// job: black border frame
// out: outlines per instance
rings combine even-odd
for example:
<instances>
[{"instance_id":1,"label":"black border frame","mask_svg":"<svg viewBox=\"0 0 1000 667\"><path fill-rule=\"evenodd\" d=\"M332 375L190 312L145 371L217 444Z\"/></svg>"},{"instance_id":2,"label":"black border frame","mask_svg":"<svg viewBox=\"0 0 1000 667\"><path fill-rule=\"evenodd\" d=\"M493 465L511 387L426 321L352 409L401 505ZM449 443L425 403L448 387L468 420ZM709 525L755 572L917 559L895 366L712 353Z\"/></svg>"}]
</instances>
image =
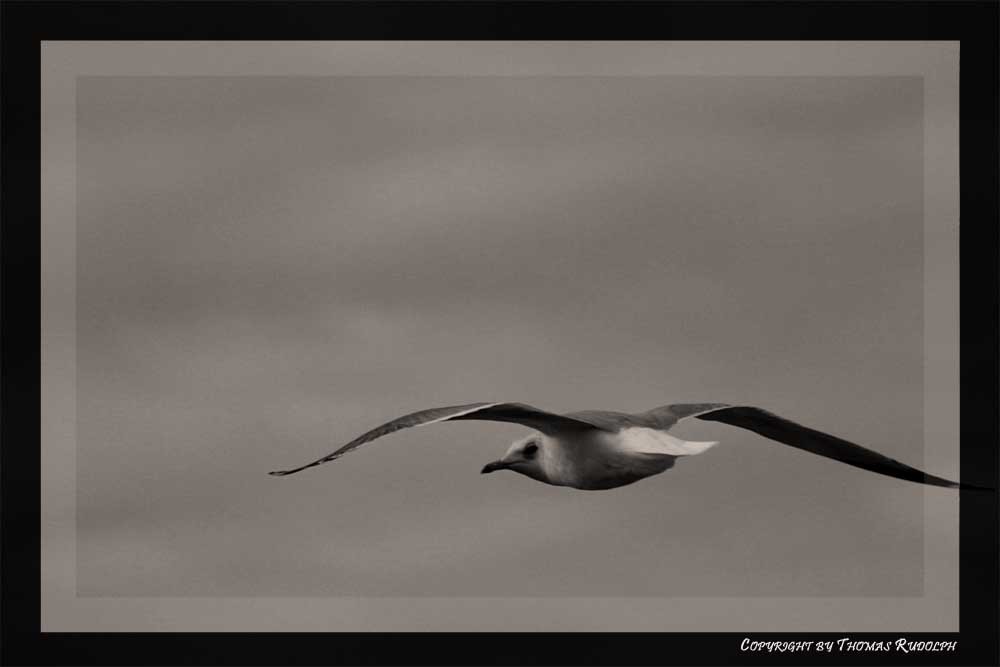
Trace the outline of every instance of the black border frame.
<instances>
[{"instance_id":1,"label":"black border frame","mask_svg":"<svg viewBox=\"0 0 1000 667\"><path fill-rule=\"evenodd\" d=\"M1000 220L998 80L1000 5L996 0L848 1L553 2L343 1L134 2L9 0L0 4L2 32L2 247L2 350L0 478L2 482L2 636L0 662L13 665L414 664L422 665L577 664L583 665L724 664L1000 664L998 564L998 493L962 492L960 523L960 633L907 633L909 639L958 640L954 653L744 653L738 649L743 633L472 634L426 633L367 634L277 633L40 633L39 494L40 344L39 340L40 40L245 40L428 39L582 40L959 40L961 44L961 327L961 480L996 486L998 466L998 348L998 224ZM838 639L847 633L759 633L752 639ZM887 633L850 633L851 638L875 641L897 638Z\"/></svg>"}]
</instances>

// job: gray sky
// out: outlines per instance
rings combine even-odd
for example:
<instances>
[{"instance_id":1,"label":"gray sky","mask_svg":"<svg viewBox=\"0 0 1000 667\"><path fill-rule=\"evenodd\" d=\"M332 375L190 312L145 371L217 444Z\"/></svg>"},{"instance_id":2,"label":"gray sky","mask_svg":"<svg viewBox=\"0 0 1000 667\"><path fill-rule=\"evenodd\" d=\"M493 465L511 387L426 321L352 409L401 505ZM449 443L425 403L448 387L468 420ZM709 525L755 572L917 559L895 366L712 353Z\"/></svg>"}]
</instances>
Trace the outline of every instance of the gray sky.
<instances>
[{"instance_id":1,"label":"gray sky","mask_svg":"<svg viewBox=\"0 0 1000 667\"><path fill-rule=\"evenodd\" d=\"M748 402L870 446L919 468L922 456L922 85L910 77L568 77L118 78L81 78L78 90L78 588L81 595L430 595L918 595L922 587L921 488L830 462L719 424L685 424L680 434L723 444L654 478L604 493L548 487L513 474L477 475L523 428L504 424L458 423L401 432L339 462L281 480L265 471L310 461L382 421L420 408L483 400L518 400L556 411L597 408L637 411L672 402Z\"/></svg>"}]
</instances>

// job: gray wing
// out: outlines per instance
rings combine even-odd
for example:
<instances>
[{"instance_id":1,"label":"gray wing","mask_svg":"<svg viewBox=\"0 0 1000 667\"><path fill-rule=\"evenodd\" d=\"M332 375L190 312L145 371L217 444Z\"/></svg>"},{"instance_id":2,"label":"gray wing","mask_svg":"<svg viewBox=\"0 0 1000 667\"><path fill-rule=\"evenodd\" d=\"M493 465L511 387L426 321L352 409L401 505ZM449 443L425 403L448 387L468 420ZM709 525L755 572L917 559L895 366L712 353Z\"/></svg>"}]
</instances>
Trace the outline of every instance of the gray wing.
<instances>
[{"instance_id":1,"label":"gray wing","mask_svg":"<svg viewBox=\"0 0 1000 667\"><path fill-rule=\"evenodd\" d=\"M568 416L586 422L599 429L610 432L617 432L623 429L636 426L647 426L641 416L621 412L597 410L585 410L566 414Z\"/></svg>"},{"instance_id":2,"label":"gray wing","mask_svg":"<svg viewBox=\"0 0 1000 667\"><path fill-rule=\"evenodd\" d=\"M659 407L636 416L643 420L647 426L664 430L668 429L683 419L700 415L715 410L732 407L728 404L720 403L698 403L694 404L674 404Z\"/></svg>"},{"instance_id":3,"label":"gray wing","mask_svg":"<svg viewBox=\"0 0 1000 667\"><path fill-rule=\"evenodd\" d=\"M402 429L451 420L481 420L516 423L528 426L549 435L570 430L591 430L597 427L587 422L569 417L547 412L527 405L516 403L475 403L463 405L428 409L403 416L381 425L363 434L330 454L310 463L293 469L270 472L271 475L282 476L291 474L335 460L369 442Z\"/></svg>"},{"instance_id":4,"label":"gray wing","mask_svg":"<svg viewBox=\"0 0 1000 667\"><path fill-rule=\"evenodd\" d=\"M687 404L667 406L656 409L678 417L675 421L689 417L695 417L702 420L719 422L746 429L770 439L860 468L896 478L940 487L984 490L984 488L955 482L931 475L867 448L820 431L799 424L762 409L748 406L732 406L724 404Z\"/></svg>"}]
</instances>

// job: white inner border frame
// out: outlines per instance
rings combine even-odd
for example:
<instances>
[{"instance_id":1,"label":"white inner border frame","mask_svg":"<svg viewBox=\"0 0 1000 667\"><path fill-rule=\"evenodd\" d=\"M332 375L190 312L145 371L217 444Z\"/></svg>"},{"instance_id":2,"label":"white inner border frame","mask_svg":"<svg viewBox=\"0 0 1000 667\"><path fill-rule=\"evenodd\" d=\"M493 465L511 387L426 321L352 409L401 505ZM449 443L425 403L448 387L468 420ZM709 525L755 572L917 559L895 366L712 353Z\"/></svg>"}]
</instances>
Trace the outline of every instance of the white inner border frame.
<instances>
[{"instance_id":1,"label":"white inner border frame","mask_svg":"<svg viewBox=\"0 0 1000 667\"><path fill-rule=\"evenodd\" d=\"M553 75L820 76L920 76L924 82L924 444L924 468L957 480L959 463L959 130L958 126L959 42L82 42L46 41L41 46L41 624L42 632L466 632L600 631L647 632L946 632L958 630L958 565L959 493L924 487L924 584L922 597L563 598L165 598L76 597L76 293L76 78L80 76L289 76L456 75L479 76ZM553 620L543 628L536 623L540 615Z\"/></svg>"}]
</instances>

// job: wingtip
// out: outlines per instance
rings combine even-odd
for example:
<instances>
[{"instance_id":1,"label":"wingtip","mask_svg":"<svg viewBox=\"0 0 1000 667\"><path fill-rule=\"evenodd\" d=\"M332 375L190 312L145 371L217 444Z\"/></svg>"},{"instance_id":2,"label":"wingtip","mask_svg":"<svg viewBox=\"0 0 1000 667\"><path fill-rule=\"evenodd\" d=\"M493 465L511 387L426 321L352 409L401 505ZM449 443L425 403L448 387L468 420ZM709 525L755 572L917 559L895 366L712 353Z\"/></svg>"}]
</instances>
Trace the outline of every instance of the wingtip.
<instances>
[{"instance_id":1,"label":"wingtip","mask_svg":"<svg viewBox=\"0 0 1000 667\"><path fill-rule=\"evenodd\" d=\"M966 491L995 492L998 490L994 487L991 487L975 485L973 484L962 483L955 486L961 491Z\"/></svg>"},{"instance_id":2,"label":"wingtip","mask_svg":"<svg viewBox=\"0 0 1000 667\"><path fill-rule=\"evenodd\" d=\"M291 473L288 472L290 471L270 471L267 475L274 476L285 476Z\"/></svg>"},{"instance_id":3,"label":"wingtip","mask_svg":"<svg viewBox=\"0 0 1000 667\"><path fill-rule=\"evenodd\" d=\"M924 480L917 480L929 485L962 491L996 492L996 488L961 482L957 482L924 474Z\"/></svg>"},{"instance_id":4,"label":"wingtip","mask_svg":"<svg viewBox=\"0 0 1000 667\"><path fill-rule=\"evenodd\" d=\"M985 486L969 483L952 481L934 477L927 475L923 483L946 488L962 491L996 492L998 490L994 487Z\"/></svg>"}]
</instances>

